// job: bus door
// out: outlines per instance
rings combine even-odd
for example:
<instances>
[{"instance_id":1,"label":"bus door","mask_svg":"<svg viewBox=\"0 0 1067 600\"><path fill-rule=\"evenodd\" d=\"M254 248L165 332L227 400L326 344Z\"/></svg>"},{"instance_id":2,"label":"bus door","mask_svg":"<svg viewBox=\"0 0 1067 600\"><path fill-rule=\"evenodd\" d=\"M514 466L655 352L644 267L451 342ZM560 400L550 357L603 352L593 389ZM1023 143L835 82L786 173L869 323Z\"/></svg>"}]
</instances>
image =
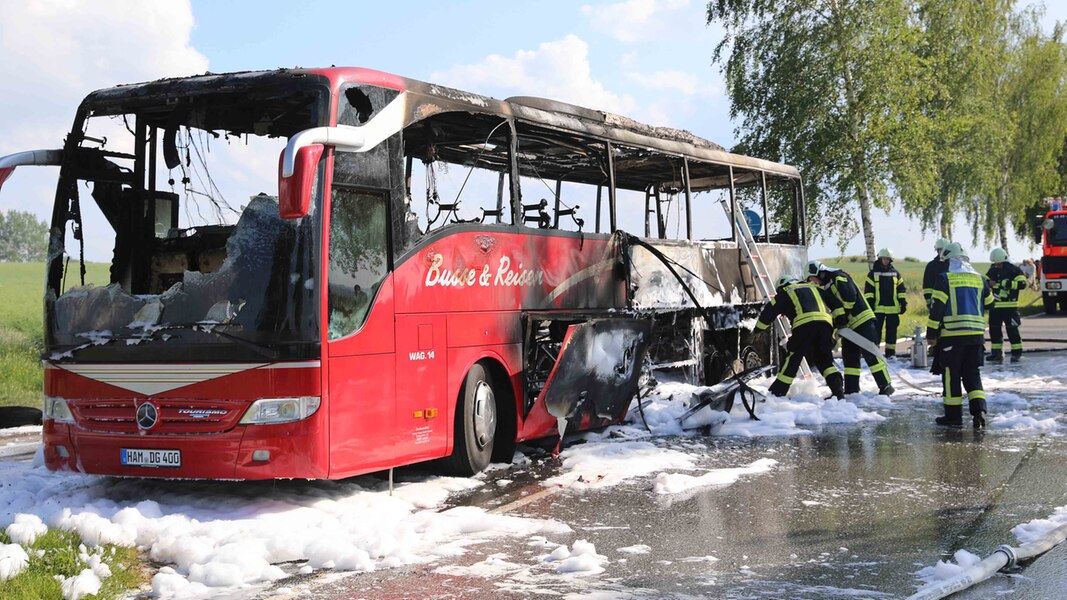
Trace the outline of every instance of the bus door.
<instances>
[{"instance_id":1,"label":"bus door","mask_svg":"<svg viewBox=\"0 0 1067 600\"><path fill-rule=\"evenodd\" d=\"M447 391L446 346L446 319L444 315L396 315L396 331L397 451L400 462L410 462L443 456L450 427L446 398Z\"/></svg>"},{"instance_id":2,"label":"bus door","mask_svg":"<svg viewBox=\"0 0 1067 600\"><path fill-rule=\"evenodd\" d=\"M331 455L330 477L371 471L392 466L396 456L395 440L396 418L393 285L389 273L386 193L335 184L331 189L328 265L328 326L329 394L328 401Z\"/></svg>"}]
</instances>

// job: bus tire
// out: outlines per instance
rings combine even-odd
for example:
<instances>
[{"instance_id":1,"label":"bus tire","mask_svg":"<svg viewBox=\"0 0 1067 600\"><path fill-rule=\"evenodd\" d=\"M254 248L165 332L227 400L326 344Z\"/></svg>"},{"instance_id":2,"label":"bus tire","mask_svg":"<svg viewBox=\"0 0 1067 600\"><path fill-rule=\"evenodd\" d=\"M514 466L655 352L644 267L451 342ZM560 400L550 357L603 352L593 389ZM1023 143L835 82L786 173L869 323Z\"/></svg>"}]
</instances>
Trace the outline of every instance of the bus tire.
<instances>
[{"instance_id":1,"label":"bus tire","mask_svg":"<svg viewBox=\"0 0 1067 600\"><path fill-rule=\"evenodd\" d=\"M457 401L454 429L453 448L452 454L443 460L443 470L451 475L467 477L482 471L488 466L493 451L496 434L498 412L496 386L489 369L479 362L471 367L466 376Z\"/></svg>"}]
</instances>

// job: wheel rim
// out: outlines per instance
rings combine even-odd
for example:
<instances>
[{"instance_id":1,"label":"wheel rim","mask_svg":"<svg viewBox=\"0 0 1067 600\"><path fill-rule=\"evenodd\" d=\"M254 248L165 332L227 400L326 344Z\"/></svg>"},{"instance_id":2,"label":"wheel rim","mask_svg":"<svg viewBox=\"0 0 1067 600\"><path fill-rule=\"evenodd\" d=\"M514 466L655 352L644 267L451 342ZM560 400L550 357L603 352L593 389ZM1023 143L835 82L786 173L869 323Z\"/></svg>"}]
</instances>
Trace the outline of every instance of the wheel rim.
<instances>
[{"instance_id":1,"label":"wheel rim","mask_svg":"<svg viewBox=\"0 0 1067 600\"><path fill-rule=\"evenodd\" d=\"M484 448L492 441L495 434L496 424L496 415L495 398L491 387L486 381L477 381L474 397L473 424L474 437L479 449Z\"/></svg>"},{"instance_id":2,"label":"wheel rim","mask_svg":"<svg viewBox=\"0 0 1067 600\"><path fill-rule=\"evenodd\" d=\"M744 369L747 370L755 368L762 366L762 361L759 356L755 351L751 351L746 353L744 363Z\"/></svg>"}]
</instances>

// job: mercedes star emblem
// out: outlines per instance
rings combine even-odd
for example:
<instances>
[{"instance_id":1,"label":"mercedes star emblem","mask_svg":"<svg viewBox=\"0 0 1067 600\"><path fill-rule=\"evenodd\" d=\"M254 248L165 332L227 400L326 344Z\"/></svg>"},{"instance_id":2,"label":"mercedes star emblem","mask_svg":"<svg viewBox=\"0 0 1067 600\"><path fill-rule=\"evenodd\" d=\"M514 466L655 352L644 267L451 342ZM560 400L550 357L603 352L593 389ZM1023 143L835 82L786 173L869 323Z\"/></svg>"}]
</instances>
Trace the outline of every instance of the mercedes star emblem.
<instances>
[{"instance_id":1,"label":"mercedes star emblem","mask_svg":"<svg viewBox=\"0 0 1067 600\"><path fill-rule=\"evenodd\" d=\"M146 430L153 428L158 423L158 410L155 405L149 402L145 402L138 407L136 413L136 420L139 427Z\"/></svg>"}]
</instances>

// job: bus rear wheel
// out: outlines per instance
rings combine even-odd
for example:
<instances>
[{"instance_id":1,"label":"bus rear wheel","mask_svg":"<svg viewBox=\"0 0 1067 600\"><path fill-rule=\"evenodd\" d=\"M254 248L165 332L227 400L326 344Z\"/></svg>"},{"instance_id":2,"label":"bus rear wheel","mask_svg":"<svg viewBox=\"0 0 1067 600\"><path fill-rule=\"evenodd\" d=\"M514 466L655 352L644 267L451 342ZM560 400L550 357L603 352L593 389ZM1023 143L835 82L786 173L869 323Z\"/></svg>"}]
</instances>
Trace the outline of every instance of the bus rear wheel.
<instances>
[{"instance_id":1,"label":"bus rear wheel","mask_svg":"<svg viewBox=\"0 0 1067 600\"><path fill-rule=\"evenodd\" d=\"M492 457L497 428L498 410L495 383L489 369L477 362L468 372L457 401L452 454L443 460L443 470L450 474L458 476L470 476L482 471L487 467Z\"/></svg>"}]
</instances>

